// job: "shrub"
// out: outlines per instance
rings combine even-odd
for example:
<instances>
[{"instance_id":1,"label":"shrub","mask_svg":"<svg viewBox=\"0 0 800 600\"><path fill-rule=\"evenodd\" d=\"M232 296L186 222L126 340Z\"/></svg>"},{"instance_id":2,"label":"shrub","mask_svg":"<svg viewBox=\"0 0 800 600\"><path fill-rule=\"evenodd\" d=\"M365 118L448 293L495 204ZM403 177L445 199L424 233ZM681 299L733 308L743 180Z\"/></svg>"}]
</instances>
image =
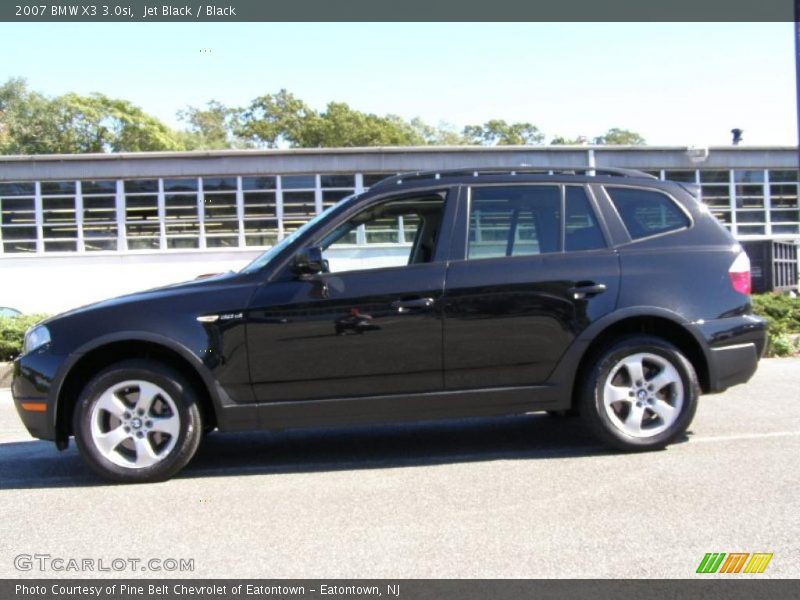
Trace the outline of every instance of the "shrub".
<instances>
[{"instance_id":1,"label":"shrub","mask_svg":"<svg viewBox=\"0 0 800 600\"><path fill-rule=\"evenodd\" d=\"M22 315L14 317L0 317L0 361L6 361L11 360L21 353L25 332L28 328L42 320L48 316L43 314L34 314L32 315Z\"/></svg>"},{"instance_id":2,"label":"shrub","mask_svg":"<svg viewBox=\"0 0 800 600\"><path fill-rule=\"evenodd\" d=\"M790 334L781 333L770 337L767 350L768 356L776 356L781 357L794 355L800 351L800 339L792 337Z\"/></svg>"},{"instance_id":3,"label":"shrub","mask_svg":"<svg viewBox=\"0 0 800 600\"><path fill-rule=\"evenodd\" d=\"M790 356L800 352L800 340L797 339L796 334L800 334L800 298L778 293L752 295L754 313L767 319L769 337L766 356Z\"/></svg>"}]
</instances>

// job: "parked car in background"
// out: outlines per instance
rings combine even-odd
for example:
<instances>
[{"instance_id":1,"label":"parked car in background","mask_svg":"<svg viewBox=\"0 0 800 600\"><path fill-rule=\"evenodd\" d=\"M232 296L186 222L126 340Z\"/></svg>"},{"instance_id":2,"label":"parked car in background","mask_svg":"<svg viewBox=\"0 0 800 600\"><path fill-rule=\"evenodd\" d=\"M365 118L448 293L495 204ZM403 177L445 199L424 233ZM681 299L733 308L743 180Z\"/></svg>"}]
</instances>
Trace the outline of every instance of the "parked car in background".
<instances>
[{"instance_id":1,"label":"parked car in background","mask_svg":"<svg viewBox=\"0 0 800 600\"><path fill-rule=\"evenodd\" d=\"M243 270L109 300L49 319L27 332L23 355L16 360L13 393L18 411L31 434L65 448L73 435L86 462L100 474L115 481L140 482L168 479L191 461L206 429L232 431L554 411L577 411L597 437L618 450L660 449L683 436L695 413L699 394L717 392L750 379L766 346L765 321L751 314L749 259L729 233L697 199L694 186L657 180L641 172L592 168L517 171L472 170L401 175L376 184L368 192L346 198L282 240ZM396 242L385 256L375 255L341 269L328 250L353 239L357 230L406 244L407 253L398 260Z\"/></svg>"},{"instance_id":2,"label":"parked car in background","mask_svg":"<svg viewBox=\"0 0 800 600\"><path fill-rule=\"evenodd\" d=\"M0 306L0 317L14 317L19 316L22 314L19 310L12 308L8 307Z\"/></svg>"}]
</instances>

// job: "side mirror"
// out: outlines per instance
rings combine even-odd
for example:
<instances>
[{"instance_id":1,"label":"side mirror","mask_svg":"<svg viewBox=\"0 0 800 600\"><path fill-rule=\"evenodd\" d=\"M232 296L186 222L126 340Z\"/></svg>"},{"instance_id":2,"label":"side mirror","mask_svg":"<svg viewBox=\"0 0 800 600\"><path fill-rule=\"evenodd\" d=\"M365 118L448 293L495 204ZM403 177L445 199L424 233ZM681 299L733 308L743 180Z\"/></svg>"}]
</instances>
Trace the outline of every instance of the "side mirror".
<instances>
[{"instance_id":1,"label":"side mirror","mask_svg":"<svg viewBox=\"0 0 800 600\"><path fill-rule=\"evenodd\" d=\"M295 255L293 267L295 273L302 275L312 275L327 271L327 262L323 257L321 248L317 246L300 249Z\"/></svg>"}]
</instances>

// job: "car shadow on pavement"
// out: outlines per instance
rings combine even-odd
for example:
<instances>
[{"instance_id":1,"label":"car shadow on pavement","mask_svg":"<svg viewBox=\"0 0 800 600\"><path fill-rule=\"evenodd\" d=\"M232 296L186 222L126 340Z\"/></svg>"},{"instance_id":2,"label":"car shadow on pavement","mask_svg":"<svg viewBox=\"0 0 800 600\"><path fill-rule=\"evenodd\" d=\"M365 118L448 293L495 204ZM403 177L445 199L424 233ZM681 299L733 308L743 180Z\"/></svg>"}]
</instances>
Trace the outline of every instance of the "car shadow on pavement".
<instances>
[{"instance_id":1,"label":"car shadow on pavement","mask_svg":"<svg viewBox=\"0 0 800 600\"><path fill-rule=\"evenodd\" d=\"M500 460L564 459L611 453L585 431L578 419L530 415L512 417L480 418L418 423L296 430L279 432L229 433L214 432L205 439L193 461L176 478L184 479L224 476L258 475L364 469L379 469ZM59 453L51 442L27 441L0 444L0 489L23 489L92 486L106 484L83 464L73 442L68 450Z\"/></svg>"}]
</instances>

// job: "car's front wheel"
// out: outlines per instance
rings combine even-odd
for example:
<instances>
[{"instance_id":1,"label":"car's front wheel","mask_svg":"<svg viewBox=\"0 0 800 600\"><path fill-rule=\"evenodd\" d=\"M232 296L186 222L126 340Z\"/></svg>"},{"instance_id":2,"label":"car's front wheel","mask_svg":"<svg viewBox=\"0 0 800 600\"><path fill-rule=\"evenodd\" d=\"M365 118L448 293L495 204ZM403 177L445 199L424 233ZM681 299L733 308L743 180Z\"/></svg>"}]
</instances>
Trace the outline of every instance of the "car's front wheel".
<instances>
[{"instance_id":1,"label":"car's front wheel","mask_svg":"<svg viewBox=\"0 0 800 600\"><path fill-rule=\"evenodd\" d=\"M201 440L203 428L197 394L189 383L180 374L157 362L141 360L129 360L111 366L94 377L83 390L76 406L73 423L74 434L80 453L92 469L105 478L119 482L148 482L165 480L174 475L191 460Z\"/></svg>"},{"instance_id":2,"label":"car's front wheel","mask_svg":"<svg viewBox=\"0 0 800 600\"><path fill-rule=\"evenodd\" d=\"M641 335L622 338L597 356L585 380L581 395L581 414L589 427L601 440L616 448L624 450L646 450L663 448L685 433L695 414L699 393L697 377L693 366L675 346L659 338Z\"/></svg>"}]
</instances>

